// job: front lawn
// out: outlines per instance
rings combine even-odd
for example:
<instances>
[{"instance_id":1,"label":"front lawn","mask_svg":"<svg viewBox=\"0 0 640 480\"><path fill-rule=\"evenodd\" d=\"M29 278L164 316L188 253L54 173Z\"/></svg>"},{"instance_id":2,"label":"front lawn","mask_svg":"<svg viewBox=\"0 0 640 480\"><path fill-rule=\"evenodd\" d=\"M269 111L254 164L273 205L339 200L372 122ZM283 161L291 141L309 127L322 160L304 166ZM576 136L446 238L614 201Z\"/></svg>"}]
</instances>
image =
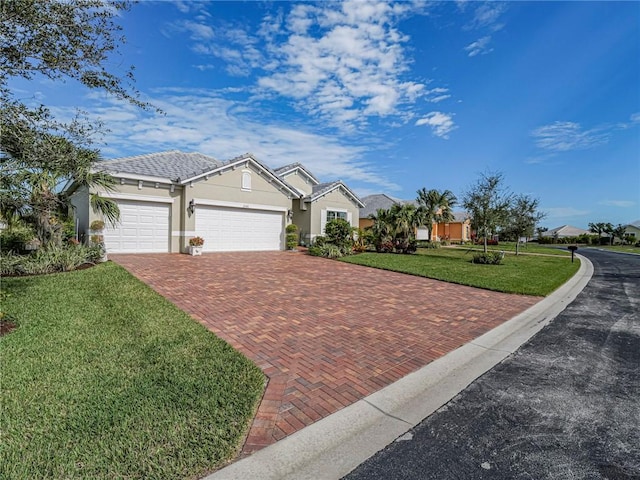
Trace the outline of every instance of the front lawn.
<instances>
[{"instance_id":1,"label":"front lawn","mask_svg":"<svg viewBox=\"0 0 640 480\"><path fill-rule=\"evenodd\" d=\"M570 252L567 247L569 245L542 245L532 242L525 244L520 244L519 249L519 253L524 254L540 254L566 256L570 256ZM516 246L515 242L501 242L497 245L489 245L488 250L511 252L515 253ZM456 248L467 250L472 249L478 251L483 251L483 245L456 245Z\"/></svg>"},{"instance_id":2,"label":"front lawn","mask_svg":"<svg viewBox=\"0 0 640 480\"><path fill-rule=\"evenodd\" d=\"M419 249L416 255L365 253L342 258L341 260L346 262L421 276L454 283L503 292L540 296L546 296L563 284L576 273L580 264L578 259L572 264L570 259L559 256L506 255L501 265L480 265L471 263L472 253L462 248L441 248L439 249Z\"/></svg>"},{"instance_id":3,"label":"front lawn","mask_svg":"<svg viewBox=\"0 0 640 480\"><path fill-rule=\"evenodd\" d=\"M236 455L263 392L264 376L254 364L116 264L109 262L86 270L35 277L3 278L1 287L5 293L1 309L19 327L0 339L2 369L0 413L0 479L47 478L142 478L171 479L200 477L220 466Z\"/></svg>"}]
</instances>

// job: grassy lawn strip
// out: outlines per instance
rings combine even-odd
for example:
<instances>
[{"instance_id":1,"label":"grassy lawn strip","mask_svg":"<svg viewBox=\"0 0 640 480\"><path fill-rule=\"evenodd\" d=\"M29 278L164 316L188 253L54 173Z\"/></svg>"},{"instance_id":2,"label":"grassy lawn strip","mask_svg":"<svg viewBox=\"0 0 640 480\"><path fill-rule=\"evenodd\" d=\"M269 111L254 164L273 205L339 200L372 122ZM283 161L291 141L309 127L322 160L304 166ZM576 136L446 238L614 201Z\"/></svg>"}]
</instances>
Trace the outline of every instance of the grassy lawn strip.
<instances>
[{"instance_id":1,"label":"grassy lawn strip","mask_svg":"<svg viewBox=\"0 0 640 480\"><path fill-rule=\"evenodd\" d=\"M509 255L505 257L502 265L477 265L471 263L472 253L461 249L440 248L442 249L419 249L416 255L365 253L342 258L346 262L431 278L444 281L502 292L541 296L546 296L567 281L579 269L579 259L573 263L567 258L556 256L522 256Z\"/></svg>"},{"instance_id":2,"label":"grassy lawn strip","mask_svg":"<svg viewBox=\"0 0 640 480\"><path fill-rule=\"evenodd\" d=\"M519 250L520 254L540 254L566 256L570 256L571 254L567 247L569 245L540 245L536 243L529 243L525 245L520 245ZM499 245L488 246L488 250L492 251L504 251L508 253L515 252L515 242L500 242ZM472 249L475 251L483 251L483 245L459 245L455 247L466 251Z\"/></svg>"},{"instance_id":3,"label":"grassy lawn strip","mask_svg":"<svg viewBox=\"0 0 640 480\"><path fill-rule=\"evenodd\" d=\"M18 329L0 339L2 365L0 415L2 438L0 450L0 479L47 478L139 478L156 479L197 478L214 469L236 454L263 391L264 376L254 364L116 264L109 262L87 270L45 276L2 279L2 289L8 293L2 310L16 321Z\"/></svg>"},{"instance_id":4,"label":"grassy lawn strip","mask_svg":"<svg viewBox=\"0 0 640 480\"><path fill-rule=\"evenodd\" d=\"M593 248L612 251L616 252L620 252L633 253L640 254L640 247L629 245L616 245L612 246L607 246L587 247L584 248Z\"/></svg>"}]
</instances>

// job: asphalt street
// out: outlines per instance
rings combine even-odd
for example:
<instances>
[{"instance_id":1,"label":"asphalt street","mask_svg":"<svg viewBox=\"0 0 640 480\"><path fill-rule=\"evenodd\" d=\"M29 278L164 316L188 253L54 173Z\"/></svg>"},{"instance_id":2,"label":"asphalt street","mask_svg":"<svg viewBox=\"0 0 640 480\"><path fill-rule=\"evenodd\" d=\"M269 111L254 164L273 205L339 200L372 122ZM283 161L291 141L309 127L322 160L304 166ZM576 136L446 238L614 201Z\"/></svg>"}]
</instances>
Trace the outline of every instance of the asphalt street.
<instances>
[{"instance_id":1,"label":"asphalt street","mask_svg":"<svg viewBox=\"0 0 640 480\"><path fill-rule=\"evenodd\" d=\"M359 466L344 478L348 480L399 479L596 479L623 480L640 479L640 257L581 248L580 253L589 258L594 266L594 275L584 290L556 319L516 352L470 385L451 401L406 434Z\"/></svg>"}]
</instances>

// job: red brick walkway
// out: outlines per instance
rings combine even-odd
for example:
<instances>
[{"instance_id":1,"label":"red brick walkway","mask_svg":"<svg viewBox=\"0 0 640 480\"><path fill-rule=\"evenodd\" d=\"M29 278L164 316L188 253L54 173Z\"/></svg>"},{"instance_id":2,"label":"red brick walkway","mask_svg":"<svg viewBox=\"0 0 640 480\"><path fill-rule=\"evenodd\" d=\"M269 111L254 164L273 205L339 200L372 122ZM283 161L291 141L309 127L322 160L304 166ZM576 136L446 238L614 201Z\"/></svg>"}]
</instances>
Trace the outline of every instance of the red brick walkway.
<instances>
[{"instance_id":1,"label":"red brick walkway","mask_svg":"<svg viewBox=\"0 0 640 480\"><path fill-rule=\"evenodd\" d=\"M211 253L198 257L177 254L111 255L113 259L254 361L269 378L269 383L245 444L243 454L252 453L386 386L475 338L538 302L539 298L497 293L406 275L342 263L290 252Z\"/></svg>"}]
</instances>

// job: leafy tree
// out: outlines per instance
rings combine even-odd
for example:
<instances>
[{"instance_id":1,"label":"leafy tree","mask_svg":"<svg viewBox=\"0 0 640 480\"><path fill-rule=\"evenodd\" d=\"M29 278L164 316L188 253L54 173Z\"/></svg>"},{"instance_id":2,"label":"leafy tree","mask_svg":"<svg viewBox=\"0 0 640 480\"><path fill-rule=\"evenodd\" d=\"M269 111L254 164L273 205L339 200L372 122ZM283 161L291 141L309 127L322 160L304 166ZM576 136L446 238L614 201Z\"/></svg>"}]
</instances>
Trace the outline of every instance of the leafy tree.
<instances>
[{"instance_id":1,"label":"leafy tree","mask_svg":"<svg viewBox=\"0 0 640 480\"><path fill-rule=\"evenodd\" d=\"M77 146L62 134L52 134L45 130L40 130L27 123L17 126L10 123L14 118L1 115L0 119L5 128L0 139L0 210L4 218L19 219L34 228L37 237L43 246L61 243L62 222L68 215L70 207L70 199L62 190L62 186L71 180L80 186L99 187L104 190L113 190L115 183L114 179L105 173L93 171L92 166L98 158L97 151ZM94 194L90 196L91 205L95 211L101 214L113 223L117 220L119 212L116 204L112 201ZM66 130L81 131L82 125L75 127L67 125Z\"/></svg>"},{"instance_id":2,"label":"leafy tree","mask_svg":"<svg viewBox=\"0 0 640 480\"><path fill-rule=\"evenodd\" d=\"M496 232L497 228L506 224L509 217L510 209L513 195L503 186L503 175L499 173L491 174L487 173L481 175L480 179L464 194L462 204L464 209L470 213L472 218L472 226L476 231L478 235L482 235L484 239L484 252L487 253L487 240L489 236Z\"/></svg>"},{"instance_id":3,"label":"leafy tree","mask_svg":"<svg viewBox=\"0 0 640 480\"><path fill-rule=\"evenodd\" d=\"M516 242L516 255L519 255L519 239L522 237L529 237L533 236L536 225L539 221L546 217L545 213L538 211L539 204L539 200L523 194L513 197L509 210L509 221L507 229L515 236Z\"/></svg>"},{"instance_id":4,"label":"leafy tree","mask_svg":"<svg viewBox=\"0 0 640 480\"><path fill-rule=\"evenodd\" d=\"M621 242L621 243L625 243L626 233L626 226L621 224L619 224L614 228L613 228L611 233L612 235L612 239L615 238L619 238Z\"/></svg>"},{"instance_id":5,"label":"leafy tree","mask_svg":"<svg viewBox=\"0 0 640 480\"><path fill-rule=\"evenodd\" d=\"M548 231L548 228L546 227L537 227L535 230L538 238L540 239L543 235L544 233Z\"/></svg>"},{"instance_id":6,"label":"leafy tree","mask_svg":"<svg viewBox=\"0 0 640 480\"><path fill-rule=\"evenodd\" d=\"M456 203L457 199L453 193L448 190L440 191L435 189L427 190L423 188L417 191L417 202L422 215L424 219L424 225L428 231L428 239L431 240L432 232L432 227L434 223L450 222L454 220L452 208Z\"/></svg>"},{"instance_id":7,"label":"leafy tree","mask_svg":"<svg viewBox=\"0 0 640 480\"><path fill-rule=\"evenodd\" d=\"M2 0L0 26L0 90L2 130L0 150L0 213L5 220L23 219L35 226L38 236L45 243L58 241L56 223L69 203L60 192L62 183L72 180L84 185L98 185L108 190L114 186L105 174L94 172L92 168L98 158L97 152L89 148L92 134L101 128L100 124L76 119L67 123L57 122L45 106L30 107L21 99L17 99L9 87L9 81L14 78L32 80L42 77L55 81L73 80L91 89L98 89L143 108L152 108L142 100L134 86L133 66L119 72L107 70L107 65L120 65L112 59L125 40L116 21L121 13L129 8L129 1L85 0L64 1L52 0ZM92 196L91 205L111 222L119 216L117 205L108 199Z\"/></svg>"},{"instance_id":8,"label":"leafy tree","mask_svg":"<svg viewBox=\"0 0 640 480\"><path fill-rule=\"evenodd\" d=\"M54 81L73 79L92 89L101 89L117 97L131 102L139 106L149 107L139 100L139 94L133 87L133 65L120 74L108 71L105 66L111 55L117 53L120 45L126 41L121 34L122 27L114 22L122 12L130 9L129 1L83 0L66 1L46 0L2 0L2 18L0 25L0 88L3 95L11 96L7 84L9 79L15 77L31 80L40 74Z\"/></svg>"},{"instance_id":9,"label":"leafy tree","mask_svg":"<svg viewBox=\"0 0 640 480\"><path fill-rule=\"evenodd\" d=\"M601 239L603 234L612 231L613 227L611 223L601 222L595 223L588 223L589 231L598 235L598 243L601 244Z\"/></svg>"}]
</instances>

